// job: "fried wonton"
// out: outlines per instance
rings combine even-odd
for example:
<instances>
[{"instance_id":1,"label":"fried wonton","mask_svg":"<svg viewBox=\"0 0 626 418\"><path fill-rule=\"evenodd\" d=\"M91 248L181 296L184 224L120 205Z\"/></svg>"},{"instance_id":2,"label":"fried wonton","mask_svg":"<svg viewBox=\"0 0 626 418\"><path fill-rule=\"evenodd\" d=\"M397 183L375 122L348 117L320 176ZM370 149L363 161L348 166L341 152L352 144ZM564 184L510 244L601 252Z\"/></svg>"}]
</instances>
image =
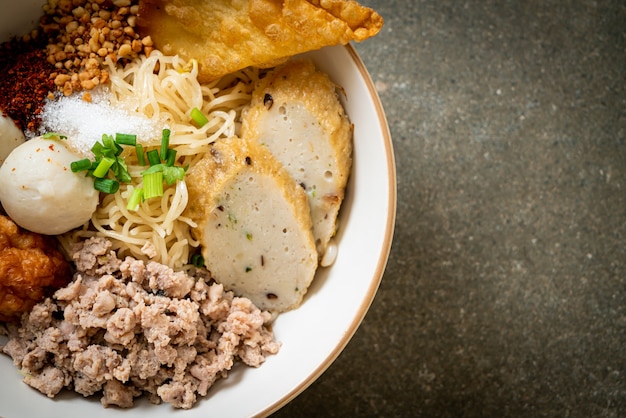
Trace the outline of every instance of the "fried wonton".
<instances>
[{"instance_id":1,"label":"fried wonton","mask_svg":"<svg viewBox=\"0 0 626 418\"><path fill-rule=\"evenodd\" d=\"M333 45L346 44L351 41L362 41L377 34L383 25L383 18L376 12L352 0L141 0L137 25L142 34L151 36L156 48L167 54L177 54L186 59L196 59L199 64L199 81L209 81L249 66L270 67L282 62L289 56Z\"/></svg>"}]
</instances>

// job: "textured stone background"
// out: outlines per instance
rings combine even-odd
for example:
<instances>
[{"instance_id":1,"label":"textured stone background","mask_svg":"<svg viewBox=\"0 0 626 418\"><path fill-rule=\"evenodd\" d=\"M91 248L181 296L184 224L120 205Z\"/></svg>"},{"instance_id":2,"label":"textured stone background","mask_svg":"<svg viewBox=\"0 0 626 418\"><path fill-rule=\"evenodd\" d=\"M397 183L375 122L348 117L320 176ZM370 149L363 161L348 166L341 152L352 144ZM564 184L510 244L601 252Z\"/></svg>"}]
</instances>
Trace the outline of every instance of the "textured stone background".
<instances>
[{"instance_id":1,"label":"textured stone background","mask_svg":"<svg viewBox=\"0 0 626 418\"><path fill-rule=\"evenodd\" d=\"M545 1L361 0L385 16L385 27L377 37L356 45L376 85L387 114L396 154L398 198L396 231L388 266L378 293L362 325L339 358L306 391L276 413L276 417L311 416L453 416L476 417L525 416L626 417L626 3L618 1L549 0Z\"/></svg>"}]
</instances>

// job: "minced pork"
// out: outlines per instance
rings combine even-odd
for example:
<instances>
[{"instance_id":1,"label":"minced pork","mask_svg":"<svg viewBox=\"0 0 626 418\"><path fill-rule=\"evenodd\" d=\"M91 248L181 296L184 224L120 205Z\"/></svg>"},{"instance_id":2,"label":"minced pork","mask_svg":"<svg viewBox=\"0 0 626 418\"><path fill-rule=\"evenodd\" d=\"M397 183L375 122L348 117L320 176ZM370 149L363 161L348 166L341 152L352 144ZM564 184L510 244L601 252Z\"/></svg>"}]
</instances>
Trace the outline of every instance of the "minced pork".
<instances>
[{"instance_id":1,"label":"minced pork","mask_svg":"<svg viewBox=\"0 0 626 418\"><path fill-rule=\"evenodd\" d=\"M191 408L199 397L204 396L216 380L224 377L238 359L250 366L260 366L268 355L277 353L280 346L269 327L271 313L260 311L249 299L237 297L212 280L207 272L194 277L154 262L146 262L129 257L121 261L112 250L110 242L102 238L91 238L79 245L73 256L77 270L72 282L35 306L30 313L23 316L21 326L8 324L1 329L10 339L2 349L25 375L24 382L52 398L66 387L85 396L99 395L103 406L132 407L134 398L145 394L151 403L167 402L177 408Z\"/></svg>"}]
</instances>

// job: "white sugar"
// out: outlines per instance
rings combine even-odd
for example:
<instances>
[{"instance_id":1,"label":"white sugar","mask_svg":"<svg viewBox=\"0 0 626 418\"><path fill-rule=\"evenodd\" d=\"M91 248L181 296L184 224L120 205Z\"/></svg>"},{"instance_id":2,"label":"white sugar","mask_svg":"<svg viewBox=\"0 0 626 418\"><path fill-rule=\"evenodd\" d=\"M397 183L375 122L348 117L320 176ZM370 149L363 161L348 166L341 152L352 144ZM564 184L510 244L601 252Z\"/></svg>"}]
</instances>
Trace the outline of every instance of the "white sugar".
<instances>
[{"instance_id":1,"label":"white sugar","mask_svg":"<svg viewBox=\"0 0 626 418\"><path fill-rule=\"evenodd\" d=\"M91 93L92 98L91 102L83 100L82 94L76 94L66 97L59 97L47 102L42 112L39 133L54 132L67 136L69 145L77 152L87 157L91 155L90 149L97 142L101 140L103 134L115 135L117 133L136 134L138 143L154 142L160 140L162 130L167 127L152 120L140 113L131 111L121 106L114 106L110 103L108 90L100 89Z\"/></svg>"}]
</instances>

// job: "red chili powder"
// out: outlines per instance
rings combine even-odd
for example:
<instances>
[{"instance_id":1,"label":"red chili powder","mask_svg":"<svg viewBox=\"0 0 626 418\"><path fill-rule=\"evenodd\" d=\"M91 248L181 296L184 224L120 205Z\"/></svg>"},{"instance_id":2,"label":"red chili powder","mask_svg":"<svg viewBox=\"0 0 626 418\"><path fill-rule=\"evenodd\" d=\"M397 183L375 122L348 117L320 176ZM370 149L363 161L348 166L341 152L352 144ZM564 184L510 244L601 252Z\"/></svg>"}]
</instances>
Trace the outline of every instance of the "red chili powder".
<instances>
[{"instance_id":1,"label":"red chili powder","mask_svg":"<svg viewBox=\"0 0 626 418\"><path fill-rule=\"evenodd\" d=\"M36 131L39 125L39 115L42 111L44 102L50 93L56 90L53 78L49 77L55 68L47 60L46 50L35 42L24 42L20 40L14 40L0 44L0 111L12 118L18 127L23 130Z\"/></svg>"}]
</instances>

